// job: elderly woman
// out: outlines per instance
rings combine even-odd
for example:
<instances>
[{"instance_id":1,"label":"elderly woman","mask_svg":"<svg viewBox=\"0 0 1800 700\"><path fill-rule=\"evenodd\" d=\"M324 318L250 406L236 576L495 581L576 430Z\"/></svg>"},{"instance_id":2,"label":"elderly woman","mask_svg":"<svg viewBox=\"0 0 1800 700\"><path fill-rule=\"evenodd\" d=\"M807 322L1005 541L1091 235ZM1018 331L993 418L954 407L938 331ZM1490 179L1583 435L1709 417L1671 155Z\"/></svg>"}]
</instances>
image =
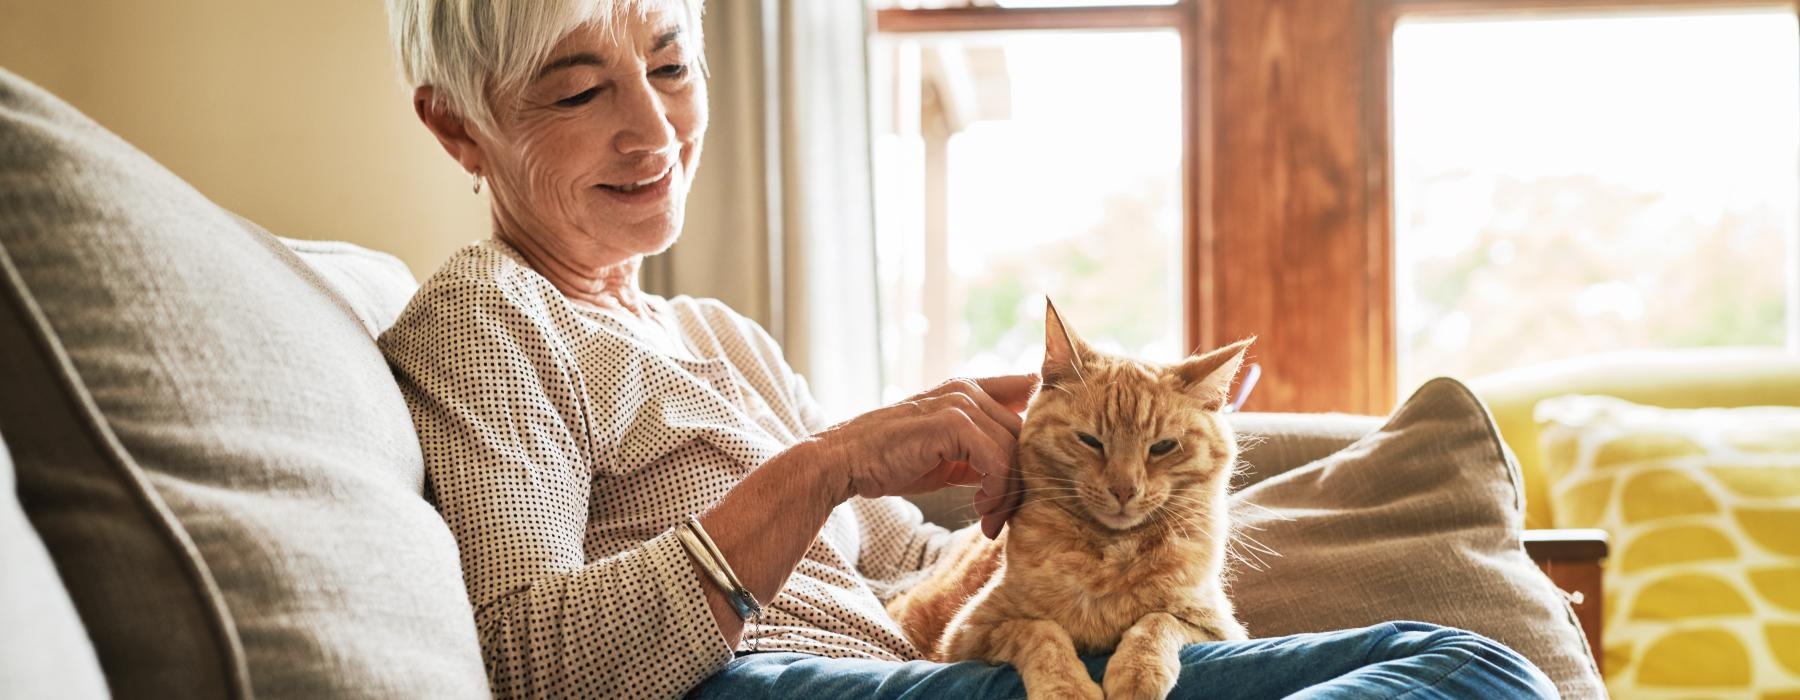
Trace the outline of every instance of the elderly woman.
<instances>
[{"instance_id":1,"label":"elderly woman","mask_svg":"<svg viewBox=\"0 0 1800 700\"><path fill-rule=\"evenodd\" d=\"M922 522L919 510L895 496L976 483L980 531L994 537L1017 502L1007 489L1021 410L1036 384L1030 375L952 381L920 396L828 428L803 381L762 328L716 301L652 296L638 288L640 263L675 242L708 122L698 0L391 0L395 39L417 114L447 153L491 193L493 237L458 251L430 278L381 342L413 409L437 504L456 538L492 687L501 696L675 697L691 691L731 696L1022 695L1018 677L1009 667L926 664L883 610L883 601L961 536ZM1185 685L1262 697L1330 682L1382 696L1437 682L1439 689L1492 695L1544 691L1547 681L1519 657L1479 637L1424 625L1400 623L1365 630L1274 640L1192 646L1183 653Z\"/></svg>"}]
</instances>

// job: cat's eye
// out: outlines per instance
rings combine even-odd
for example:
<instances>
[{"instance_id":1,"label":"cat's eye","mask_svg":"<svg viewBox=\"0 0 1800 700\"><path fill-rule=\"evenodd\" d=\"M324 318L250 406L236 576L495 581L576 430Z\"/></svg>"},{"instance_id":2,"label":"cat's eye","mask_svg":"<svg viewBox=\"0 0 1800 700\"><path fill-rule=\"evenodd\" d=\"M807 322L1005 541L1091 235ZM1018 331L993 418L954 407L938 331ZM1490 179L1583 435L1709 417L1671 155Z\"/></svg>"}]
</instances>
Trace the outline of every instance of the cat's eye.
<instances>
[{"instance_id":1,"label":"cat's eye","mask_svg":"<svg viewBox=\"0 0 1800 700\"><path fill-rule=\"evenodd\" d=\"M1077 437L1082 443L1096 450L1103 450L1103 444L1095 437L1086 433L1078 432Z\"/></svg>"},{"instance_id":2,"label":"cat's eye","mask_svg":"<svg viewBox=\"0 0 1800 700\"><path fill-rule=\"evenodd\" d=\"M1149 453L1154 456L1161 456L1167 454L1176 448L1178 444L1174 439L1164 439L1150 446Z\"/></svg>"}]
</instances>

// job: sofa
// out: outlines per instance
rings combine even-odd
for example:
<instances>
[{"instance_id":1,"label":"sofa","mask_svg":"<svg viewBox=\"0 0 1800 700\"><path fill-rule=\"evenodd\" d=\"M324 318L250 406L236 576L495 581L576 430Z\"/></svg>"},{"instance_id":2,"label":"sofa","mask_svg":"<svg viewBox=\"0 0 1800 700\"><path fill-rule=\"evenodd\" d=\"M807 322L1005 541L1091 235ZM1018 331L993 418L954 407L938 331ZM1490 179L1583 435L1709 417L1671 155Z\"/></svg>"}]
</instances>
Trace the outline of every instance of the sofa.
<instances>
[{"instance_id":1,"label":"sofa","mask_svg":"<svg viewBox=\"0 0 1800 700\"><path fill-rule=\"evenodd\" d=\"M454 540L434 510L411 418L373 338L405 308L415 281L393 257L347 244L284 240L217 206L145 155L29 82L0 69L0 487L0 636L0 697L484 697L489 691ZM1479 401L1462 385L1441 379L1389 417L1244 414L1234 419L1244 437L1246 466L1239 478L1242 536L1232 593L1254 634L1283 634L1407 617L1466 627L1503 640L1531 658L1572 698L1604 694L1576 613L1521 548L1524 499L1517 472ZM919 500L931 517L953 525L965 494L945 492Z\"/></svg>"},{"instance_id":2,"label":"sofa","mask_svg":"<svg viewBox=\"0 0 1800 700\"><path fill-rule=\"evenodd\" d=\"M1779 348L1726 347L1625 351L1553 361L1476 378L1470 385L1490 407L1503 437L1517 456L1527 494L1527 527L1596 528L1605 533L1614 552L1602 570L1552 571L1553 578L1581 577L1585 588L1602 591L1604 606L1576 606L1589 630L1600 630L1603 607L1607 640L1593 640L1615 694L1633 697L1742 696L1756 690L1771 696L1800 689L1800 356Z\"/></svg>"}]
</instances>

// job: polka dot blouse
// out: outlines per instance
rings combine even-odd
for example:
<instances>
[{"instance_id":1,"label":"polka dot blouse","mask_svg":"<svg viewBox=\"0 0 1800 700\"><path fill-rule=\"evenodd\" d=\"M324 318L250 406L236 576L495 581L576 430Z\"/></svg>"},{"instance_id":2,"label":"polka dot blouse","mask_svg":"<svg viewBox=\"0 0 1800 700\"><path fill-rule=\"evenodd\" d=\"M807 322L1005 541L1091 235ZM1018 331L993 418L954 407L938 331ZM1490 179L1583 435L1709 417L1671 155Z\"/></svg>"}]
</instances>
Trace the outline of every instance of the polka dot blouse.
<instances>
[{"instance_id":1,"label":"polka dot blouse","mask_svg":"<svg viewBox=\"0 0 1800 700\"><path fill-rule=\"evenodd\" d=\"M396 323L379 340L415 417L435 501L457 540L491 686L502 697L678 697L733 658L704 599L703 583L672 530L677 522L708 509L754 468L802 437L825 427L804 380L789 368L776 344L759 326L714 300L649 298L662 318L672 319L677 343L654 342L643 328L571 302L504 244L491 239L462 249L425 283ZM902 499L854 499L835 510L763 618L759 649L899 661L918 657L881 604L940 553L950 533L923 522L918 510Z\"/></svg>"}]
</instances>

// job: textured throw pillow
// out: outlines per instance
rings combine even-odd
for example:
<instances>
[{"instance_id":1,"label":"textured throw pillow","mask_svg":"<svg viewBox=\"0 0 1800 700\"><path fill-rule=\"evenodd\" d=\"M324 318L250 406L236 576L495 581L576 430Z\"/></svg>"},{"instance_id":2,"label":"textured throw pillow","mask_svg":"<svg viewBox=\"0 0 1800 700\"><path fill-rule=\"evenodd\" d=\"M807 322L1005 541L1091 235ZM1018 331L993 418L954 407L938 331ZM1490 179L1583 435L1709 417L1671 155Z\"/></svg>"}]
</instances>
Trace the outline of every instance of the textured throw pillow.
<instances>
[{"instance_id":1,"label":"textured throw pillow","mask_svg":"<svg viewBox=\"0 0 1800 700\"><path fill-rule=\"evenodd\" d=\"M1518 469L1507 454L1485 409L1466 387L1450 379L1436 379L1422 387L1375 430L1339 452L1278 474L1251 474L1234 497L1242 539L1235 547L1244 559L1233 570L1230 594L1251 634L1260 637L1362 626L1389 620L1418 620L1471 630L1501 642L1530 659L1553 680L1565 698L1590 698L1604 693L1584 637L1567 602L1524 552L1520 541L1523 507Z\"/></svg>"},{"instance_id":2,"label":"textured throw pillow","mask_svg":"<svg viewBox=\"0 0 1800 700\"><path fill-rule=\"evenodd\" d=\"M1662 409L1599 396L1567 396L1539 402L1536 412L1558 527L1605 528L1614 548L1605 568L1606 659L1611 690L1622 697L1750 696L1752 690L1800 696L1800 408Z\"/></svg>"},{"instance_id":3,"label":"textured throw pillow","mask_svg":"<svg viewBox=\"0 0 1800 700\"><path fill-rule=\"evenodd\" d=\"M405 403L369 333L325 282L273 237L222 210L145 155L26 81L0 69L0 388L0 425L14 449L21 503L57 564L114 695L133 697L485 697L489 691L452 536L423 494L423 462Z\"/></svg>"}]
</instances>

